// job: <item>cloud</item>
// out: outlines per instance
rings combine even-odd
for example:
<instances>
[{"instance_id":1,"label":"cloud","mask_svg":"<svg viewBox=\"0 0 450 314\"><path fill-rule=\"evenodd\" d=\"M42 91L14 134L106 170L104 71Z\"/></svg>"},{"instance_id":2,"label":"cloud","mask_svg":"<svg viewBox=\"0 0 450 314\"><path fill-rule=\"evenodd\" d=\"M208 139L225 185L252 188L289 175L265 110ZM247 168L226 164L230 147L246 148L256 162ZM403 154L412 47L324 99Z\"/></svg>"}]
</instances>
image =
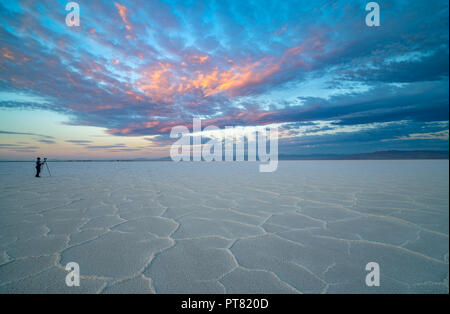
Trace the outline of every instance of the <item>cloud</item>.
<instances>
[{"instance_id":1,"label":"cloud","mask_svg":"<svg viewBox=\"0 0 450 314\"><path fill-rule=\"evenodd\" d=\"M93 142L92 141L86 140L66 140L67 143L71 143L77 145L84 146L89 144Z\"/></svg>"},{"instance_id":2,"label":"cloud","mask_svg":"<svg viewBox=\"0 0 450 314\"><path fill-rule=\"evenodd\" d=\"M126 147L126 145L124 144L117 144L115 145L90 145L86 147L89 149L108 149L119 148Z\"/></svg>"},{"instance_id":3,"label":"cloud","mask_svg":"<svg viewBox=\"0 0 450 314\"><path fill-rule=\"evenodd\" d=\"M0 144L0 148L12 148L19 147L19 145L13 144Z\"/></svg>"},{"instance_id":4,"label":"cloud","mask_svg":"<svg viewBox=\"0 0 450 314\"><path fill-rule=\"evenodd\" d=\"M38 140L38 142L46 144L56 144L56 142L52 140L49 140L42 139Z\"/></svg>"},{"instance_id":5,"label":"cloud","mask_svg":"<svg viewBox=\"0 0 450 314\"><path fill-rule=\"evenodd\" d=\"M46 135L38 134L34 133L18 132L4 131L0 130L0 134L11 135L24 135L37 136L49 139L54 139L54 137Z\"/></svg>"},{"instance_id":6,"label":"cloud","mask_svg":"<svg viewBox=\"0 0 450 314\"><path fill-rule=\"evenodd\" d=\"M116 7L122 20L125 25L125 27L127 30L131 30L132 28L132 27L129 22L127 15L127 11L128 9L127 7L116 2L114 2L114 4Z\"/></svg>"},{"instance_id":7,"label":"cloud","mask_svg":"<svg viewBox=\"0 0 450 314\"><path fill-rule=\"evenodd\" d=\"M443 125L440 123L430 123L403 121L385 123L377 123L347 126L331 124L331 129L318 134L315 130L312 132L301 132L301 136L281 138L279 144L281 154L313 154L326 152L326 151L338 154L347 154L359 152L371 152L379 150L400 149L411 149L410 140L415 139L416 145L425 150L448 150L448 138L445 138L445 134L448 134L448 125ZM410 133L421 128L424 132L439 136L422 136L413 135L414 138L410 138ZM409 138L406 141L402 138Z\"/></svg>"},{"instance_id":8,"label":"cloud","mask_svg":"<svg viewBox=\"0 0 450 314\"><path fill-rule=\"evenodd\" d=\"M114 149L110 151L112 152L131 152L140 151L143 149L139 148L125 148L121 149Z\"/></svg>"},{"instance_id":9,"label":"cloud","mask_svg":"<svg viewBox=\"0 0 450 314\"><path fill-rule=\"evenodd\" d=\"M27 146L15 144L0 144L0 150L5 150L17 152L35 152L35 151L40 148L37 146L25 145Z\"/></svg>"},{"instance_id":10,"label":"cloud","mask_svg":"<svg viewBox=\"0 0 450 314\"><path fill-rule=\"evenodd\" d=\"M449 130L443 130L443 131L424 133L417 133L409 134L406 136L402 136L391 140L397 140L401 141L410 140L427 140L431 139L436 140L443 140L448 141L449 139Z\"/></svg>"}]
</instances>

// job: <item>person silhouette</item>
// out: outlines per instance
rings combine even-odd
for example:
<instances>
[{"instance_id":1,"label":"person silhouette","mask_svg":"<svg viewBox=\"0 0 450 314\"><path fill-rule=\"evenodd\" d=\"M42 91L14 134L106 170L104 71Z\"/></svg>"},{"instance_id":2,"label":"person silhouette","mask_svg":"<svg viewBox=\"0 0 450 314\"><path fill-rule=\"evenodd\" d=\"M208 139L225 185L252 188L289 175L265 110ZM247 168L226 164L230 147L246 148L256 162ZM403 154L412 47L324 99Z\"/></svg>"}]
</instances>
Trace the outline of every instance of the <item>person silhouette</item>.
<instances>
[{"instance_id":1,"label":"person silhouette","mask_svg":"<svg viewBox=\"0 0 450 314\"><path fill-rule=\"evenodd\" d=\"M45 164L46 161L42 162L40 161L40 157L37 157L36 164L36 173L35 177L40 177L41 166L44 164Z\"/></svg>"}]
</instances>

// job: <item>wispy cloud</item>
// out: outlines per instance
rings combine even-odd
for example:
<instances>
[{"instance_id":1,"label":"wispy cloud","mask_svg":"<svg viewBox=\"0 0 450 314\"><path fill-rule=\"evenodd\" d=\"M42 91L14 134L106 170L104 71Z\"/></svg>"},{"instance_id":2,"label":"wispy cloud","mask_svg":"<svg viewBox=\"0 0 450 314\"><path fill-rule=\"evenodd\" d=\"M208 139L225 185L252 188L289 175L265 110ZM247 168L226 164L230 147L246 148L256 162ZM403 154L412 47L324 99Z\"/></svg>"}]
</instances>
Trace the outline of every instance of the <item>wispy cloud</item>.
<instances>
[{"instance_id":1,"label":"wispy cloud","mask_svg":"<svg viewBox=\"0 0 450 314\"><path fill-rule=\"evenodd\" d=\"M56 144L56 141L50 140L40 139L36 141L38 141L38 142L46 144Z\"/></svg>"},{"instance_id":2,"label":"wispy cloud","mask_svg":"<svg viewBox=\"0 0 450 314\"><path fill-rule=\"evenodd\" d=\"M122 148L127 146L124 144L117 144L115 145L90 145L86 147L89 149L105 149Z\"/></svg>"},{"instance_id":3,"label":"wispy cloud","mask_svg":"<svg viewBox=\"0 0 450 314\"><path fill-rule=\"evenodd\" d=\"M86 140L67 140L64 142L71 143L77 145L84 146L89 144L93 142L92 141Z\"/></svg>"},{"instance_id":4,"label":"wispy cloud","mask_svg":"<svg viewBox=\"0 0 450 314\"><path fill-rule=\"evenodd\" d=\"M449 139L449 130L444 130L442 131L435 132L421 133L416 133L408 134L407 136L403 136L393 139L391 139L397 141L418 140L444 140L448 141Z\"/></svg>"},{"instance_id":5,"label":"wispy cloud","mask_svg":"<svg viewBox=\"0 0 450 314\"><path fill-rule=\"evenodd\" d=\"M4 131L0 130L0 136L1 134L8 135L22 135L37 136L49 139L54 139L54 137L52 136L45 135L33 133L22 132L18 132Z\"/></svg>"}]
</instances>

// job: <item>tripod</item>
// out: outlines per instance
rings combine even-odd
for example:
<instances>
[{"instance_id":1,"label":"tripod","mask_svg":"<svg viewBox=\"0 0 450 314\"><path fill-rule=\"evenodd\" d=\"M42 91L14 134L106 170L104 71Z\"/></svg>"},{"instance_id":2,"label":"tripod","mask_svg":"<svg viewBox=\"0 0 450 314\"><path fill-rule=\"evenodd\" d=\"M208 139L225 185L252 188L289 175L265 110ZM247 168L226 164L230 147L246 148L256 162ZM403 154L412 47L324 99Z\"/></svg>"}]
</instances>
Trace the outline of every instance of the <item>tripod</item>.
<instances>
[{"instance_id":1,"label":"tripod","mask_svg":"<svg viewBox=\"0 0 450 314\"><path fill-rule=\"evenodd\" d=\"M48 166L46 157L45 160L44 158L45 164L51 178L51 173Z\"/></svg>"}]
</instances>

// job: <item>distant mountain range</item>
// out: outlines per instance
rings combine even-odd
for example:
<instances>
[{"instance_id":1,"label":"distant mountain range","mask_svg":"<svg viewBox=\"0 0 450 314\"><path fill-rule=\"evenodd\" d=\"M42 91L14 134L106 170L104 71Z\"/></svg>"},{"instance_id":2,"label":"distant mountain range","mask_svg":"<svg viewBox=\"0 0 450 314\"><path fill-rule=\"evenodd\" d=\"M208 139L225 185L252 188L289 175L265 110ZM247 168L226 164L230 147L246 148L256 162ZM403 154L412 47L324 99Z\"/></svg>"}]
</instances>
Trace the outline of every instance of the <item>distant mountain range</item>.
<instances>
[{"instance_id":1,"label":"distant mountain range","mask_svg":"<svg viewBox=\"0 0 450 314\"><path fill-rule=\"evenodd\" d=\"M379 160L383 160L422 159L449 159L449 151L407 151L391 150L389 151L380 151L369 153L364 153L347 155L331 154L300 155L290 154L279 154L278 159L281 160ZM138 159L141 160L156 160L160 161L171 160L170 156L158 159Z\"/></svg>"},{"instance_id":2,"label":"distant mountain range","mask_svg":"<svg viewBox=\"0 0 450 314\"><path fill-rule=\"evenodd\" d=\"M449 151L430 151L424 150L410 151L391 150L387 151L380 151L369 153L363 153L347 155L329 154L302 155L290 154L279 154L278 159L281 160L400 160L423 159L449 159ZM152 158L120 159L98 160L69 160L49 159L49 162L124 162L147 161L171 161L171 157L163 157L161 158ZM14 160L0 160L0 162L5 162L12 161Z\"/></svg>"},{"instance_id":3,"label":"distant mountain range","mask_svg":"<svg viewBox=\"0 0 450 314\"><path fill-rule=\"evenodd\" d=\"M390 150L388 151L380 151L369 153L363 153L347 155L279 155L279 160L397 160L420 159L449 159L449 151L408 151Z\"/></svg>"},{"instance_id":4,"label":"distant mountain range","mask_svg":"<svg viewBox=\"0 0 450 314\"><path fill-rule=\"evenodd\" d=\"M349 155L336 159L361 160L365 160L370 159L374 160L391 159L389 160L396 159L449 159L449 151L405 151L392 150L388 151L382 151L370 153L365 153Z\"/></svg>"}]
</instances>

